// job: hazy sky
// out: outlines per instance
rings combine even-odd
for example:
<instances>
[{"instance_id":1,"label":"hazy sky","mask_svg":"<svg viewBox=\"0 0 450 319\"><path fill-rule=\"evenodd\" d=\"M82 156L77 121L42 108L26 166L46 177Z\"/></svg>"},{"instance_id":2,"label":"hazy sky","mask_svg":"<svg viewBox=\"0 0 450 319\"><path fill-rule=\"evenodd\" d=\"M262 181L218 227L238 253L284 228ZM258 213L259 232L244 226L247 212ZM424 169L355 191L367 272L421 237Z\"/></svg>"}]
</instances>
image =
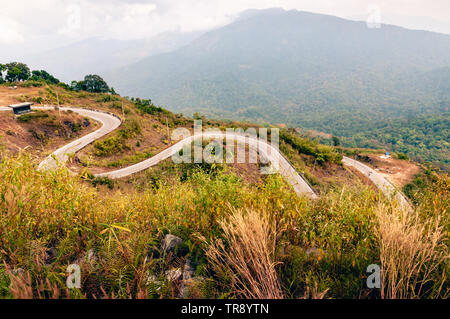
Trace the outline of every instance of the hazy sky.
<instances>
[{"instance_id":1,"label":"hazy sky","mask_svg":"<svg viewBox=\"0 0 450 319\"><path fill-rule=\"evenodd\" d=\"M56 47L85 38L93 36L100 36L119 39L134 39L152 36L161 32L177 30L186 31L203 30L223 25L232 21L238 13L246 9L278 7L330 14L348 18L356 18L364 20L374 8L379 8L382 22L401 25L406 27L436 31L450 34L450 0L442 0L302 0L25 0L0 0L0 58L13 54L17 51L24 50L32 52Z\"/></svg>"}]
</instances>

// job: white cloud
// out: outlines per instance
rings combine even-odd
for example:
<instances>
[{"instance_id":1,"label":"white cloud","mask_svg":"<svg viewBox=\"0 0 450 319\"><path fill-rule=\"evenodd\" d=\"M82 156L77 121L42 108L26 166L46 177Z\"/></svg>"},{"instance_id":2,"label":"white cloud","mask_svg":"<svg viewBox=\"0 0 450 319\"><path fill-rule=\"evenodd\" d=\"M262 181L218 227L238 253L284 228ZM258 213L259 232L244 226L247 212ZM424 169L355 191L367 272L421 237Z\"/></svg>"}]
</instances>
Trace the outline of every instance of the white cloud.
<instances>
[{"instance_id":1,"label":"white cloud","mask_svg":"<svg viewBox=\"0 0 450 319\"><path fill-rule=\"evenodd\" d=\"M30 47L52 47L94 36L122 39L134 39L152 36L162 32L175 30L190 31L209 29L229 23L237 14L245 9L279 7L329 14L345 17L365 16L369 5L373 3L381 7L381 18L390 17L389 22L395 24L397 20L402 25L450 33L450 1L446 0L324 0L160 0L43 0L23 1L0 0L1 13L3 17L0 21L0 44L9 45L24 43ZM415 16L426 16L429 20L421 19L419 24Z\"/></svg>"},{"instance_id":2,"label":"white cloud","mask_svg":"<svg viewBox=\"0 0 450 319\"><path fill-rule=\"evenodd\" d=\"M25 41L24 37L21 32L21 25L14 20L10 18L4 16L0 16L0 44L15 44L22 43Z\"/></svg>"},{"instance_id":3,"label":"white cloud","mask_svg":"<svg viewBox=\"0 0 450 319\"><path fill-rule=\"evenodd\" d=\"M61 34L69 36L77 36L81 30L82 22L82 10L80 4L75 4L75 3L67 6L65 12L67 14L66 18L66 22L63 26L58 29L58 34Z\"/></svg>"}]
</instances>

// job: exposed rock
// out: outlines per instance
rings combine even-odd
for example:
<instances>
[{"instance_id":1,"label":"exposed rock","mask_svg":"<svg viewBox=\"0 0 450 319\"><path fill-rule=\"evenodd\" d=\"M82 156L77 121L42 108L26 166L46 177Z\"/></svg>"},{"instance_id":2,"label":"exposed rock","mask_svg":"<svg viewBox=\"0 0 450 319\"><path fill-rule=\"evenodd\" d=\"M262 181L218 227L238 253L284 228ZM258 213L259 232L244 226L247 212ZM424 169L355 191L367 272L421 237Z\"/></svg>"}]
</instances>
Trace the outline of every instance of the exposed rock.
<instances>
[{"instance_id":1,"label":"exposed rock","mask_svg":"<svg viewBox=\"0 0 450 319\"><path fill-rule=\"evenodd\" d=\"M165 252L172 250L183 242L181 238L171 234L167 234L163 240L162 243L162 247L163 251L167 251Z\"/></svg>"},{"instance_id":2,"label":"exposed rock","mask_svg":"<svg viewBox=\"0 0 450 319\"><path fill-rule=\"evenodd\" d=\"M183 272L183 280L189 280L193 278L194 273L194 269L191 267L189 259L187 259L185 264Z\"/></svg>"},{"instance_id":3,"label":"exposed rock","mask_svg":"<svg viewBox=\"0 0 450 319\"><path fill-rule=\"evenodd\" d=\"M170 281L175 281L179 280L183 278L183 273L181 269L182 268L174 268L176 269L167 270L165 274L167 279Z\"/></svg>"}]
</instances>

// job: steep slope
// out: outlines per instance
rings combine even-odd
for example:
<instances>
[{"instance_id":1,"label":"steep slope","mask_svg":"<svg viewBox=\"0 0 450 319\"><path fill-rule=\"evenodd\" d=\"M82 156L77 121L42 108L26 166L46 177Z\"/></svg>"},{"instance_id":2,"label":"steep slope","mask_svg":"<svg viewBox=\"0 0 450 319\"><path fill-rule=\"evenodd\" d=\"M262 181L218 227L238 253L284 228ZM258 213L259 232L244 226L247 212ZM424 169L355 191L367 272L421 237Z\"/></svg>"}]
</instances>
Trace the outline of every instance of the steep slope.
<instances>
[{"instance_id":1,"label":"steep slope","mask_svg":"<svg viewBox=\"0 0 450 319\"><path fill-rule=\"evenodd\" d=\"M379 298L383 290L367 288L360 280L367 277L367 264L376 263L388 271L409 255L415 263L423 261L413 278L429 284L431 288L412 287L407 298L446 298L448 290L448 231L448 176L440 176L428 170L415 177L414 183L404 186L414 201L415 214L406 215L391 201L384 198L368 184L363 185L351 171L326 160L338 150L294 136L294 130L282 131L280 148L297 168L310 170L323 187L323 180L331 178L327 188L320 188L320 197L313 201L305 197L298 197L278 175L270 175L256 185L243 180L223 166L164 163L120 181L90 178L88 174L71 174L65 169L56 171L37 170L36 159L28 154L29 149L12 156L0 148L0 234L0 258L3 262L0 271L0 298L107 298L243 298L242 289L235 286L229 275L243 276L245 271L227 267L241 257L241 264L251 266L251 273L257 273L260 264L266 269L268 259L257 257L256 262L248 263L258 249L271 258L272 272L279 281L279 292L286 298ZM144 125L161 123L176 128L186 119L138 100L126 100L112 95L68 91L52 85L50 90L57 90L65 105L84 105L124 116L123 125L108 138L131 136L127 125L139 120L142 130L134 128L136 135L147 139L152 135L163 137L158 131L149 132ZM46 118L34 113L14 117L9 109L0 107L1 113L9 113L0 126L13 125L28 118L30 125L48 125ZM78 264L84 276L79 289L67 292L67 266L71 264ZM232 255L220 250L218 257L225 262L218 265L210 256L218 240ZM24 93L47 100L44 89L37 91L28 88L29 92L16 93L19 100ZM240 125L204 119L206 124L218 127ZM401 278L388 284L401 283L405 275L403 270L394 274ZM378 155L371 154L371 165L379 166ZM364 167L372 181L375 173L368 165ZM393 253L380 250L386 243L391 244ZM243 221L238 225L224 223L233 219ZM273 238L273 244L263 246L267 238ZM247 254L234 254L236 247ZM77 117L61 110L64 116ZM116 274L124 274L118 282ZM175 247L166 243L177 241ZM230 231L240 236L230 237Z\"/></svg>"},{"instance_id":2,"label":"steep slope","mask_svg":"<svg viewBox=\"0 0 450 319\"><path fill-rule=\"evenodd\" d=\"M14 116L8 107L0 107L4 129L0 129L0 145L4 142L9 150L16 151L15 145L25 147L41 162L41 166L55 167L53 158L66 162L70 169L84 176L87 173L94 175L112 177L125 176L152 166L165 158L162 154L175 151L174 147L182 145L178 139L172 139L170 132L176 128L184 127L193 132L192 119L175 114L139 99L127 99L114 95L70 91L58 86L43 84L38 88L30 87L26 83L19 83L18 90L10 90L4 85L0 85L0 105L6 105L19 101L30 100L35 101L35 107L40 110L23 117L30 117L27 123L22 123ZM313 187L319 195L333 187L336 183L349 184L359 183L358 179L340 165L341 158L340 151L307 138L303 138L287 130L281 130L280 139L280 150ZM235 162L228 167L240 177L251 183L258 184L265 181L265 175L260 173L260 165L253 163L243 163ZM211 120L203 117L203 128L239 127L244 129L261 127L257 124ZM63 134L67 139L63 141L54 134L59 127L60 122L72 129L71 135ZM78 132L86 134L95 127L97 122L102 123L102 128L97 131L69 144L70 137L77 136ZM76 111L85 117L80 125L72 125L76 120L66 121L65 116L73 115ZM98 110L116 115L122 119L122 125L116 118L100 113L96 115L90 111L82 109ZM57 104L56 91L61 105L60 113L53 111L51 105ZM24 134L31 129L37 132L34 144L31 134ZM288 163L282 158L281 165L289 173ZM115 174L110 176L111 172L124 169L127 174ZM94 114L92 125L85 125L90 115ZM136 176L136 179L147 182L149 177L145 172L142 179ZM155 173L149 172L151 181L155 179ZM171 166L168 171L180 170ZM55 149L59 149L52 156L48 157ZM133 164L139 169L134 171ZM45 138L46 144L40 143ZM245 157L249 157L248 149ZM16 137L22 137L21 142ZM67 151L71 156L65 156Z\"/></svg>"}]
</instances>

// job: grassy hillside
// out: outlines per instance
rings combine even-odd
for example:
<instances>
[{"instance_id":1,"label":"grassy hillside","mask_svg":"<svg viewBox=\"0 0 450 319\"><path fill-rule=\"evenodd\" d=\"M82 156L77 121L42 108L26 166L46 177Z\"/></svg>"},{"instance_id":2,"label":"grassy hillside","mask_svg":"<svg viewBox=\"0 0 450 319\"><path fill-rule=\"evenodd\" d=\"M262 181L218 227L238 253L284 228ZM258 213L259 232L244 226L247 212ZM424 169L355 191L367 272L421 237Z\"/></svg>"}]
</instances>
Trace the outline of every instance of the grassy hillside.
<instances>
[{"instance_id":1,"label":"grassy hillside","mask_svg":"<svg viewBox=\"0 0 450 319\"><path fill-rule=\"evenodd\" d=\"M247 177L259 167L207 164L176 164L168 160L153 168L121 180L96 179L84 171L73 175L66 169L39 172L36 168L39 160L26 150L13 155L4 148L0 155L0 297L7 298L129 298L420 298L449 296L448 275L449 180L447 175L438 175L430 170L420 173L404 189L415 205L416 213L408 216L392 202L387 201L371 184L340 165L341 149L320 144L316 141L301 137L292 130L282 130L280 148L298 170L306 176L321 196L315 201L297 196L278 174L256 179ZM165 127L191 126L191 120L158 107L147 101L127 99L114 95L67 91L58 86L43 86L38 89L22 88L11 99L32 99L46 103L54 103L52 92L57 92L62 104L108 110L125 117L125 121L119 129L90 146L80 158L91 156L95 160L88 169L107 169L108 164L120 161L117 168L146 157L129 158L132 153L147 147L167 147ZM379 264L387 274L380 289L368 289L365 283L369 264ZM66 286L67 266L74 263L81 266L81 288L68 290ZM203 118L205 127L249 127L249 123L216 121ZM177 236L182 240L171 248L163 248L168 235ZM28 123L38 126L42 118L32 115ZM263 274L255 282L254 273ZM10 124L16 124L17 119L10 119Z\"/></svg>"},{"instance_id":2,"label":"grassy hillside","mask_svg":"<svg viewBox=\"0 0 450 319\"><path fill-rule=\"evenodd\" d=\"M205 170L200 167L191 169L186 178L172 178L141 190L103 192L101 186L95 187L64 170L56 172L38 172L26 153L14 157L2 152L0 168L0 234L0 297L72 298L113 297L159 298L194 297L208 298L251 297L241 288L245 287L252 293L257 291L247 274L264 267L274 282L256 282L278 287L256 297L270 297L275 293L286 298L318 298L421 297L448 296L448 283L443 275L448 274L448 236L448 178L432 175L435 180L424 187L410 189L417 200L418 219L403 216L401 211L368 186L338 187L330 190L317 201L297 197L279 176L271 176L261 186L249 186L234 175L221 169ZM408 268L398 268L401 277L410 276L415 286L404 286L398 280L387 277L382 290L370 290L364 285L367 265L376 263L388 270L392 263L402 262L410 265L425 261L419 270L410 274ZM82 266L82 289L66 290L65 283L67 265L76 262ZM225 264L220 261L226 254L219 239L232 250L246 251L254 261L251 265L235 257ZM168 233L181 237L182 243L173 250L163 251L160 244ZM192 272L189 280L167 275L169 270L187 268ZM262 248L263 257L256 253L256 242L265 237L267 245ZM236 241L233 236L249 236L248 242ZM399 292L390 296L390 288L398 284ZM423 272L432 268L431 273L424 278ZM277 266L263 267L268 261ZM249 268L242 271L243 262Z\"/></svg>"},{"instance_id":3,"label":"grassy hillside","mask_svg":"<svg viewBox=\"0 0 450 319\"><path fill-rule=\"evenodd\" d=\"M84 118L76 113L64 111L60 112L53 110L42 110L16 117L10 112L0 112L0 143L13 153L17 153L21 150L26 149L38 158L42 158L46 156L59 146L67 143L98 128L98 123L88 118Z\"/></svg>"},{"instance_id":4,"label":"grassy hillside","mask_svg":"<svg viewBox=\"0 0 450 319\"><path fill-rule=\"evenodd\" d=\"M115 113L124 120L120 128L96 141L71 157L68 164L71 170L80 173L98 173L129 166L153 156L178 141L171 139L172 129L183 127L193 131L193 119L174 113L155 105L149 100L126 98L114 94L78 92L56 85L32 81L20 83L16 90L9 90L7 85L0 85L0 103L4 105L31 100L37 105L53 105L57 104L97 109ZM21 147L26 147L33 155L37 155L36 161L41 160L60 145L81 134L86 134L97 127L96 122L86 128L83 124L86 119L82 119L74 113L49 111L39 111L23 117L30 118L25 122L5 112L0 114L5 129L1 131L3 143L9 151L15 152ZM280 149L319 193L336 183L351 184L355 177L353 172L341 166L342 153L346 152L351 156L369 152L366 150L354 150L348 151L339 147L329 146L332 142L321 137L313 137L303 134L304 130L280 128ZM196 118L202 120L203 129L216 128L223 130L227 128L252 128L269 127L253 123L222 120L213 120L197 114ZM241 165L233 164L234 172L243 177L258 175L259 165L251 164ZM64 133L65 140L61 140L55 133L60 134L57 130L61 123L71 131ZM383 150L371 150L372 154L382 154ZM413 179L411 174L405 177L407 183ZM16 134L7 134L11 127ZM70 121L66 120L66 116L73 117ZM348 141L344 140L342 144L347 145ZM404 182L397 186L402 187ZM25 131L31 132L24 135Z\"/></svg>"},{"instance_id":5,"label":"grassy hillside","mask_svg":"<svg viewBox=\"0 0 450 319\"><path fill-rule=\"evenodd\" d=\"M103 110L114 113L125 120L119 129L103 137L76 154L70 161L68 165L73 171L97 173L128 166L146 159L158 153L178 141L171 140L171 133L174 128L184 127L193 130L193 119L185 117L180 114L175 114L155 105L150 100L132 99L123 98L118 95L70 91L60 86L29 82L19 85L18 89L12 92L5 86L0 86L0 92L8 92L8 96L0 97L0 102L5 104L31 100L35 101L35 105L55 105L58 101L62 105L66 105ZM311 183L320 188L322 183L316 182L324 176L329 175L329 171L339 171L339 175L349 181L353 177L339 165L341 157L335 149L325 145L320 145L315 141L308 138L302 138L283 129L280 136L283 150L288 154L301 153L302 157L294 160L299 169ZM228 127L246 129L250 127L257 128L262 126L246 122L214 120L203 117L202 124L204 129L215 127L223 130ZM243 170L258 171L258 166L250 163L246 168L235 165L236 171ZM45 152L41 152L38 161L48 155L51 149L47 147ZM9 135L5 134L3 138L10 145L14 144ZM42 121L34 119L28 124L33 125L43 125ZM9 125L19 125L12 117L8 117ZM48 134L47 138L50 142L52 137ZM37 145L31 145L33 151ZM31 84L39 86L34 88ZM53 147L57 148L54 142Z\"/></svg>"}]
</instances>

